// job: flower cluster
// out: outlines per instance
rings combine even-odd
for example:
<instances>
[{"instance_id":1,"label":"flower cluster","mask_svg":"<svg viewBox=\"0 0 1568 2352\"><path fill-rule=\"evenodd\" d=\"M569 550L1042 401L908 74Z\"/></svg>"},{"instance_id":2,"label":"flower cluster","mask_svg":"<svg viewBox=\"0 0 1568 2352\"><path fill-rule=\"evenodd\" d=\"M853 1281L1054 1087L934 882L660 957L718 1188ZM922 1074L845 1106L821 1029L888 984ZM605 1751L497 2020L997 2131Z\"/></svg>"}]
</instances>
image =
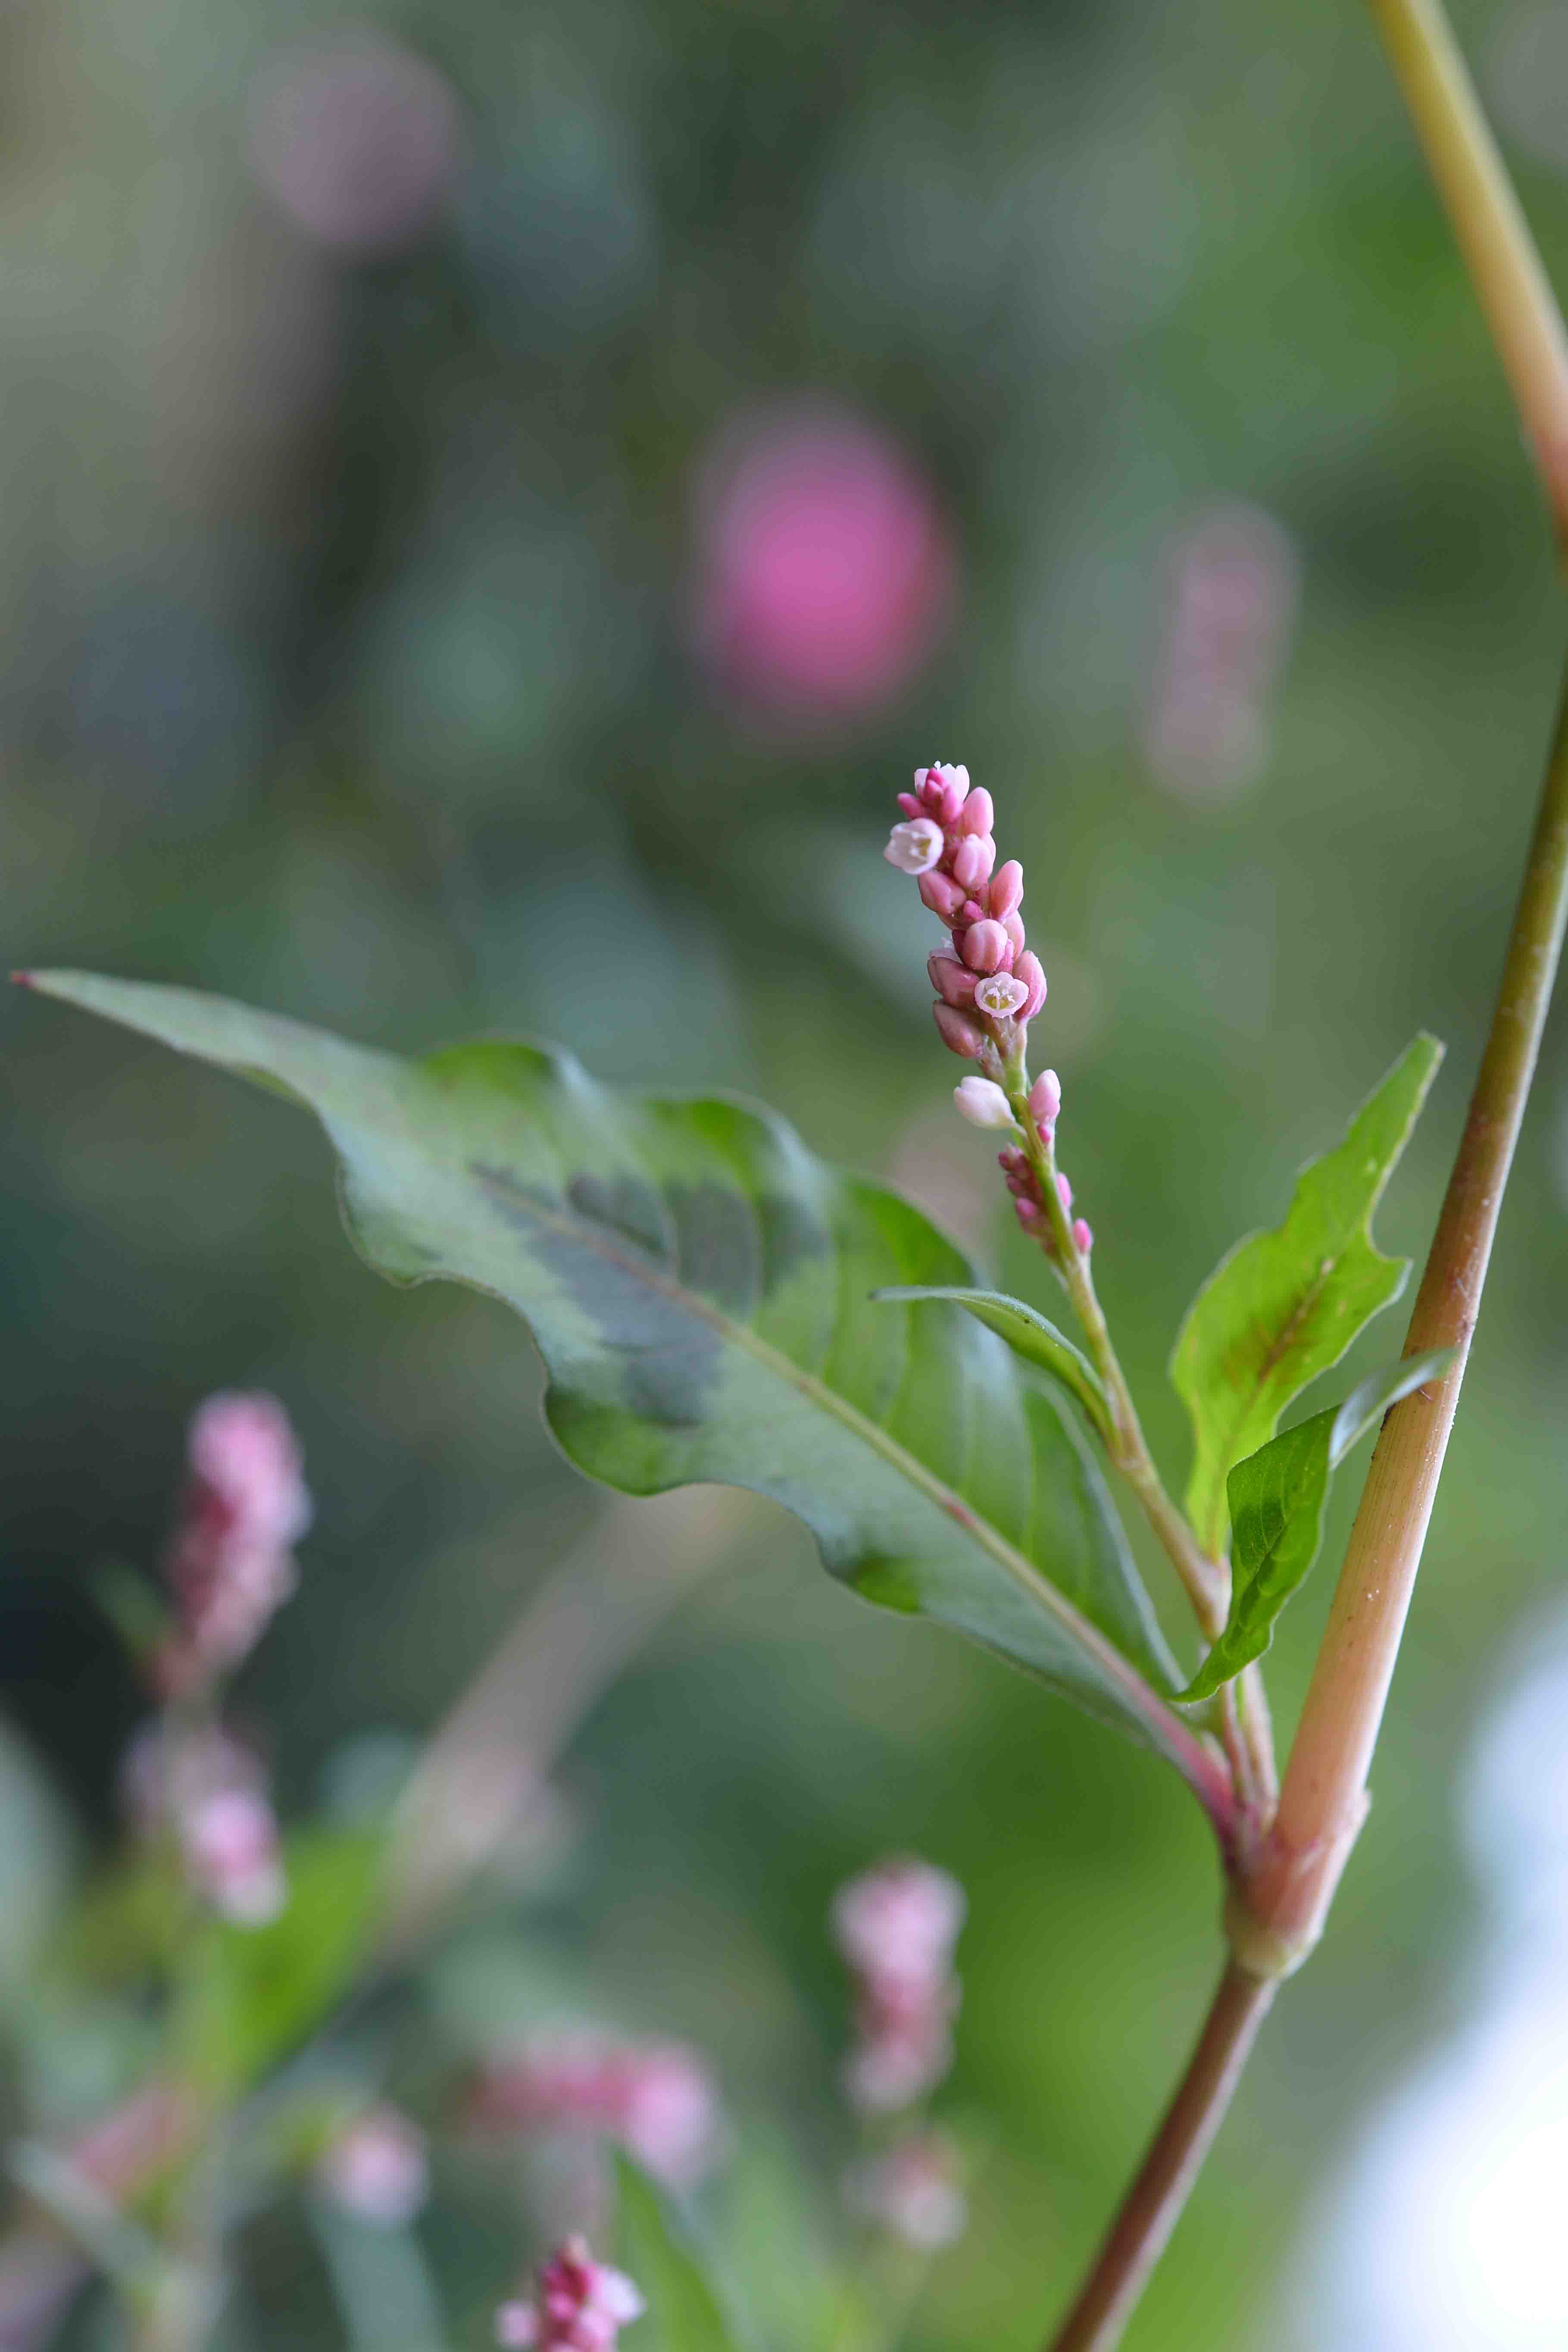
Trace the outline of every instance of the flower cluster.
<instances>
[{"instance_id":1,"label":"flower cluster","mask_svg":"<svg viewBox=\"0 0 1568 2352\"><path fill-rule=\"evenodd\" d=\"M842 1887L833 1907L833 1926L840 1949L856 1977L858 2043L846 2072L849 2097L864 2113L895 2113L925 2095L945 2074L952 2056L951 2024L961 1997L952 1955L967 1908L963 1890L949 1874L917 1859L889 1859Z\"/></svg>"},{"instance_id":2,"label":"flower cluster","mask_svg":"<svg viewBox=\"0 0 1568 2352\"><path fill-rule=\"evenodd\" d=\"M1027 1024L1045 1002L1047 981L1037 957L1027 949L1021 914L1024 870L1016 859L996 867L993 802L984 788L970 789L967 767L938 763L914 772L914 792L898 794L905 820L893 827L884 856L900 870L918 877L921 899L949 929L952 942L928 958L928 971L937 993L933 1010L939 1032L950 1050L979 1060L985 1076L965 1077L954 1089L955 1107L973 1126L1019 1134L1018 1121L999 1077L1022 1085ZM1016 1140L1004 1149L999 1159L1020 1223L1058 1257L1055 1230L1037 1170ZM1062 1092L1055 1071L1046 1071L1028 1092L1028 1107L1047 1151L1052 1150ZM1072 1245L1081 1257L1092 1248L1092 1231L1081 1216L1070 1224ZM1064 1174L1054 1179L1064 1213L1070 1212L1072 1190Z\"/></svg>"},{"instance_id":3,"label":"flower cluster","mask_svg":"<svg viewBox=\"0 0 1568 2352\"><path fill-rule=\"evenodd\" d=\"M405 2228L425 2206L429 2191L429 2166L426 2135L396 2108L382 2103L353 2117L333 2135L318 2160L315 2176L323 2192L343 2210L380 2229Z\"/></svg>"},{"instance_id":4,"label":"flower cluster","mask_svg":"<svg viewBox=\"0 0 1568 2352\"><path fill-rule=\"evenodd\" d=\"M906 820L893 826L884 855L899 870L916 877L921 900L949 929L952 944L932 953L927 965L937 997L933 1011L939 1031L951 1051L988 1063L988 1044L1008 1061L1021 1049L1026 1026L1046 1000L1047 981L1037 958L1027 949L1022 919L1023 869L1016 859L996 866L993 802L987 791L970 788L967 768L940 762L914 772L914 791L898 795Z\"/></svg>"},{"instance_id":5,"label":"flower cluster","mask_svg":"<svg viewBox=\"0 0 1568 2352\"><path fill-rule=\"evenodd\" d=\"M303 1481L301 1451L282 1405L266 1394L219 1393L206 1399L193 1420L188 1444L189 1475L164 1566L178 1610L179 1628L157 1661L163 1685L175 1695L233 1666L246 1654L298 1581L291 1547L310 1525L312 1503Z\"/></svg>"},{"instance_id":6,"label":"flower cluster","mask_svg":"<svg viewBox=\"0 0 1568 2352\"><path fill-rule=\"evenodd\" d=\"M624 2273L594 2260L584 2239L574 2236L560 2247L540 2273L536 2295L508 2302L496 2314L496 2338L502 2347L536 2347L536 2352L613 2352L621 2327L638 2316L646 2307L639 2291Z\"/></svg>"},{"instance_id":7,"label":"flower cluster","mask_svg":"<svg viewBox=\"0 0 1568 2352\"><path fill-rule=\"evenodd\" d=\"M161 1717L142 1728L132 1744L121 1770L121 1800L134 1830L146 1838L173 1835L191 1888L222 1916L245 1926L263 1926L279 1915L287 1899L286 1877L264 1768L252 1750L218 1726L186 1727Z\"/></svg>"},{"instance_id":8,"label":"flower cluster","mask_svg":"<svg viewBox=\"0 0 1568 2352\"><path fill-rule=\"evenodd\" d=\"M567 2131L601 2136L619 2143L649 2172L671 2186L688 2185L706 2169L717 2148L720 2112L713 2079L699 2056L682 2044L619 2042L586 2034L532 2037L515 2052L487 2063L470 2105L470 2116L479 2126L532 2132Z\"/></svg>"}]
</instances>

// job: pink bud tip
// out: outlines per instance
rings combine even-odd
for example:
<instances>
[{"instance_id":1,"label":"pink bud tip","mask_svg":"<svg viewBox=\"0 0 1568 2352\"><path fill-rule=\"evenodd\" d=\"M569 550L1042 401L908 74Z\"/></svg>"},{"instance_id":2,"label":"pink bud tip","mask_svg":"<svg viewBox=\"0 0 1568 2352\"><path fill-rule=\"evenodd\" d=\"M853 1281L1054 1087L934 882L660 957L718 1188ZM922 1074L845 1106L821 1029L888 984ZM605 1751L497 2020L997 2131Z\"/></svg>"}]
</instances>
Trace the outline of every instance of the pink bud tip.
<instances>
[{"instance_id":1,"label":"pink bud tip","mask_svg":"<svg viewBox=\"0 0 1568 2352\"><path fill-rule=\"evenodd\" d=\"M1080 1218L1074 1222L1071 1231L1074 1245L1079 1254L1087 1256L1092 1248L1093 1237L1092 1230L1086 1221Z\"/></svg>"},{"instance_id":2,"label":"pink bud tip","mask_svg":"<svg viewBox=\"0 0 1568 2352\"><path fill-rule=\"evenodd\" d=\"M945 826L952 824L962 807L969 788L968 772L965 766L934 762L930 768L915 772L915 785L924 805L936 819Z\"/></svg>"},{"instance_id":3,"label":"pink bud tip","mask_svg":"<svg viewBox=\"0 0 1568 2352\"><path fill-rule=\"evenodd\" d=\"M991 796L984 788L977 788L968 793L958 815L957 824L960 833L967 835L990 835L994 830L994 807Z\"/></svg>"},{"instance_id":4,"label":"pink bud tip","mask_svg":"<svg viewBox=\"0 0 1568 2352\"><path fill-rule=\"evenodd\" d=\"M1002 918L1002 926L1011 943L1015 957L1025 952L1026 934L1021 918L1015 910Z\"/></svg>"},{"instance_id":5,"label":"pink bud tip","mask_svg":"<svg viewBox=\"0 0 1568 2352\"><path fill-rule=\"evenodd\" d=\"M1053 1126L1059 1114L1062 1097L1059 1079L1054 1070L1046 1070L1034 1083L1028 1097L1030 1110L1042 1127ZM1020 977L1025 977L1024 965L1032 959L1021 958L1018 969Z\"/></svg>"},{"instance_id":6,"label":"pink bud tip","mask_svg":"<svg viewBox=\"0 0 1568 2352\"><path fill-rule=\"evenodd\" d=\"M1021 902L1023 895L1023 869L1020 862L1015 859L1006 861L995 873L991 881L989 895L989 908L992 915L1000 919L1016 910Z\"/></svg>"},{"instance_id":7,"label":"pink bud tip","mask_svg":"<svg viewBox=\"0 0 1568 2352\"><path fill-rule=\"evenodd\" d=\"M884 852L884 857L899 870L912 875L922 875L936 866L943 853L945 843L942 827L928 816L922 815L911 821L893 826Z\"/></svg>"},{"instance_id":8,"label":"pink bud tip","mask_svg":"<svg viewBox=\"0 0 1568 2352\"><path fill-rule=\"evenodd\" d=\"M992 871L995 857L995 843L990 836L968 835L961 840L952 859L952 870L956 880L968 891L973 892L986 881Z\"/></svg>"},{"instance_id":9,"label":"pink bud tip","mask_svg":"<svg viewBox=\"0 0 1568 2352\"><path fill-rule=\"evenodd\" d=\"M950 876L936 870L928 870L921 874L917 885L921 900L931 912L949 923L958 915L964 902L964 893Z\"/></svg>"},{"instance_id":10,"label":"pink bud tip","mask_svg":"<svg viewBox=\"0 0 1568 2352\"><path fill-rule=\"evenodd\" d=\"M928 972L932 987L947 1005L966 1011L974 1002L977 983L976 977L948 950L945 954L939 950L928 958Z\"/></svg>"},{"instance_id":11,"label":"pink bud tip","mask_svg":"<svg viewBox=\"0 0 1568 2352\"><path fill-rule=\"evenodd\" d=\"M1026 1021L1033 1019L1044 1004L1047 992L1047 979L1038 960L1031 950L1026 950L1016 958L1014 969L1015 976L1024 983L1027 992L1027 1001L1019 1017Z\"/></svg>"},{"instance_id":12,"label":"pink bud tip","mask_svg":"<svg viewBox=\"0 0 1568 2352\"><path fill-rule=\"evenodd\" d=\"M984 1077L970 1075L954 1088L954 1105L966 1121L979 1128L1011 1129L1014 1125L1012 1112L1005 1095L999 1085Z\"/></svg>"},{"instance_id":13,"label":"pink bud tip","mask_svg":"<svg viewBox=\"0 0 1568 2352\"><path fill-rule=\"evenodd\" d=\"M908 818L918 821L925 818L928 813L922 802L914 793L901 792L897 794L897 803Z\"/></svg>"},{"instance_id":14,"label":"pink bud tip","mask_svg":"<svg viewBox=\"0 0 1568 2352\"><path fill-rule=\"evenodd\" d=\"M1015 1200L1015 1213L1018 1222L1025 1230L1028 1230L1039 1222L1040 1212L1037 1205L1031 1198L1017 1196Z\"/></svg>"},{"instance_id":15,"label":"pink bud tip","mask_svg":"<svg viewBox=\"0 0 1568 2352\"><path fill-rule=\"evenodd\" d=\"M1063 1211L1070 1210L1073 1197L1072 1188L1068 1179L1064 1171L1058 1171L1055 1182Z\"/></svg>"},{"instance_id":16,"label":"pink bud tip","mask_svg":"<svg viewBox=\"0 0 1568 2352\"><path fill-rule=\"evenodd\" d=\"M977 1008L994 1019L1006 1019L1020 1014L1027 1000L1027 990L1019 979L1010 973L999 972L980 981L975 989L973 1001Z\"/></svg>"},{"instance_id":17,"label":"pink bud tip","mask_svg":"<svg viewBox=\"0 0 1568 2352\"><path fill-rule=\"evenodd\" d=\"M949 1049L965 1058L977 1058L985 1041L978 1025L963 1013L939 1000L933 1006L933 1014L939 1033Z\"/></svg>"},{"instance_id":18,"label":"pink bud tip","mask_svg":"<svg viewBox=\"0 0 1568 2352\"><path fill-rule=\"evenodd\" d=\"M15 970L9 975L12 984L21 989L31 990L36 986L35 975L31 971L24 970Z\"/></svg>"},{"instance_id":19,"label":"pink bud tip","mask_svg":"<svg viewBox=\"0 0 1568 2352\"><path fill-rule=\"evenodd\" d=\"M1009 968L1014 961L1013 947L1002 924L988 918L973 924L964 934L960 946L963 960L972 971L985 976Z\"/></svg>"}]
</instances>

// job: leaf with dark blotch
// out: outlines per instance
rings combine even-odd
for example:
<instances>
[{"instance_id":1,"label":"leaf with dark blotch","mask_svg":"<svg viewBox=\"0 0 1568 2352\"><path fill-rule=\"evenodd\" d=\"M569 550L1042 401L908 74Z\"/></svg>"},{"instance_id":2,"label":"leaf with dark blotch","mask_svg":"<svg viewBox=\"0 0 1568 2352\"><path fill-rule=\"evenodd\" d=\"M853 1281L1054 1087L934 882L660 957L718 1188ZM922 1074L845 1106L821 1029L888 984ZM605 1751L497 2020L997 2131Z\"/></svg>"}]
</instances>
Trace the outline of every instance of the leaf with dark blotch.
<instances>
[{"instance_id":1,"label":"leaf with dark blotch","mask_svg":"<svg viewBox=\"0 0 1568 2352\"><path fill-rule=\"evenodd\" d=\"M1327 1410L1282 1433L1230 1472L1228 1497L1233 1527L1233 1592L1226 1626L1182 1697L1184 1702L1207 1698L1269 1647L1279 1614L1316 1561L1331 1474L1352 1446L1401 1399L1447 1370L1456 1351L1448 1348L1412 1357L1372 1374L1339 1407Z\"/></svg>"},{"instance_id":2,"label":"leaf with dark blotch","mask_svg":"<svg viewBox=\"0 0 1568 2352\"><path fill-rule=\"evenodd\" d=\"M873 1294L878 1302L945 1301L961 1307L1002 1338L1018 1357L1047 1372L1073 1391L1102 1437L1109 1443L1111 1435L1110 1408L1100 1379L1084 1354L1039 1311L1024 1301L990 1290L942 1286L886 1287Z\"/></svg>"},{"instance_id":3,"label":"leaf with dark blotch","mask_svg":"<svg viewBox=\"0 0 1568 2352\"><path fill-rule=\"evenodd\" d=\"M740 2338L728 2317L701 2262L656 2184L623 2154L614 2160L616 2189L616 2263L637 2289L647 2306L631 2336L640 2352L740 2352Z\"/></svg>"},{"instance_id":4,"label":"leaf with dark blotch","mask_svg":"<svg viewBox=\"0 0 1568 2352\"><path fill-rule=\"evenodd\" d=\"M1271 1437L1282 1412L1305 1387L1337 1362L1366 1323L1400 1294L1409 1262L1386 1258L1371 1243L1370 1222L1443 1055L1437 1041L1420 1034L1360 1110L1341 1144L1303 1169L1282 1225L1247 1236L1221 1263L1189 1308L1172 1355L1171 1377L1189 1410L1194 1434L1194 1458L1186 1497L1188 1515L1205 1548L1217 1554L1225 1537L1226 1480L1231 1468Z\"/></svg>"},{"instance_id":5,"label":"leaf with dark blotch","mask_svg":"<svg viewBox=\"0 0 1568 2352\"><path fill-rule=\"evenodd\" d=\"M740 1485L778 1500L810 1526L827 1568L868 1599L956 1627L1167 1756L1215 1806L1215 1761L1166 1700L1177 1679L1089 1448L1052 1398L1022 1378L1005 1346L970 1317L940 1307L876 1306L868 1294L886 1286L969 1286L973 1270L920 1213L890 1192L817 1162L784 1124L735 1099L658 1099L599 1087L571 1057L506 1041L467 1044L411 1063L208 996L79 975L48 974L35 986L231 1070L266 1078L316 1111L339 1154L348 1228L369 1262L398 1280L455 1277L502 1298L525 1316L548 1370L547 1423L573 1463L621 1491L647 1495L696 1481Z\"/></svg>"}]
</instances>

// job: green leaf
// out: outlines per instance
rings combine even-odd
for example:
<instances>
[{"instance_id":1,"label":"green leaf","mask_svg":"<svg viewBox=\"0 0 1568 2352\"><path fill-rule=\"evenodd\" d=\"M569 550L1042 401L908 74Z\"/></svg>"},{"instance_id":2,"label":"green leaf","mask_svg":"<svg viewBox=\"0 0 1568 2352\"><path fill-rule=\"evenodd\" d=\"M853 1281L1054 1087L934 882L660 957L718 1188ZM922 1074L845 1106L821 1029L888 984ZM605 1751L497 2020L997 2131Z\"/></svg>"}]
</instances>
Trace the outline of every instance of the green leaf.
<instances>
[{"instance_id":1,"label":"green leaf","mask_svg":"<svg viewBox=\"0 0 1568 2352\"><path fill-rule=\"evenodd\" d=\"M692 1482L729 1482L773 1497L806 1521L829 1570L870 1601L955 1626L1167 1756L1215 1802L1214 1759L1165 1702L1177 1676L1089 1447L1053 1400L1022 1378L1005 1347L971 1318L873 1307L868 1294L887 1286L968 1286L973 1270L916 1210L882 1188L828 1170L781 1122L735 1099L656 1099L599 1087L571 1057L510 1042L474 1042L409 1063L216 998L63 972L35 977L34 986L287 1093L317 1112L339 1154L348 1229L369 1262L399 1281L455 1277L506 1300L527 1318L549 1374L545 1417L563 1451L581 1469L627 1493L651 1494Z\"/></svg>"},{"instance_id":2,"label":"green leaf","mask_svg":"<svg viewBox=\"0 0 1568 2352\"><path fill-rule=\"evenodd\" d=\"M1281 1610L1314 1564L1321 1542L1322 1524L1331 1472L1394 1403L1447 1369L1456 1351L1448 1348L1412 1357L1369 1375L1340 1406L1319 1413L1281 1433L1231 1471L1227 1486L1234 1537L1232 1600L1226 1626L1182 1697L1185 1702L1207 1698L1268 1648Z\"/></svg>"},{"instance_id":3,"label":"green leaf","mask_svg":"<svg viewBox=\"0 0 1568 2352\"><path fill-rule=\"evenodd\" d=\"M704 2270L667 2209L659 2191L643 2172L624 2155L617 2155L615 2165L617 2194L616 2262L645 2298L647 2312L631 2329L629 2347L639 2352L738 2352L738 2344Z\"/></svg>"},{"instance_id":4,"label":"green leaf","mask_svg":"<svg viewBox=\"0 0 1568 2352\"><path fill-rule=\"evenodd\" d=\"M1368 1320L1399 1296L1409 1263L1383 1256L1370 1240L1370 1222L1443 1055L1440 1044L1422 1034L1357 1114L1341 1145L1302 1171L1282 1225L1245 1237L1216 1268L1188 1310L1171 1360L1171 1379L1189 1409L1194 1433L1194 1459L1187 1493L1187 1513L1205 1548L1217 1554L1225 1538L1226 1479L1232 1467L1272 1436L1281 1412L1307 1385L1336 1363Z\"/></svg>"},{"instance_id":5,"label":"green leaf","mask_svg":"<svg viewBox=\"0 0 1568 2352\"><path fill-rule=\"evenodd\" d=\"M1000 1293L950 1286L887 1287L871 1294L879 1303L943 1301L958 1305L1004 1339L1017 1356L1053 1375L1078 1397L1097 1430L1109 1443L1112 1430L1109 1402L1100 1377L1085 1355L1039 1311L1026 1303Z\"/></svg>"}]
</instances>

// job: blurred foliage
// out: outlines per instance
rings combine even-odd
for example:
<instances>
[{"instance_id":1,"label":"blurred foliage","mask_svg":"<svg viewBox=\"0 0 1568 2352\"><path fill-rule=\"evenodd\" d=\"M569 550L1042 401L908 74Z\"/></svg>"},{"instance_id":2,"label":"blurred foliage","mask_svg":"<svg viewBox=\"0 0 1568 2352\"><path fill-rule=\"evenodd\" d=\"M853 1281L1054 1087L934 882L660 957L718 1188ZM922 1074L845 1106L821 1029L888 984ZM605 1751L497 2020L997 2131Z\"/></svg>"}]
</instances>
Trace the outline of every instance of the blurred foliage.
<instances>
[{"instance_id":1,"label":"blurred foliage","mask_svg":"<svg viewBox=\"0 0 1568 2352\"><path fill-rule=\"evenodd\" d=\"M961 756L994 792L1053 986L1038 1044L1066 1080L1074 1183L1097 1231L1097 1273L1161 1458L1179 1475L1186 1444L1163 1363L1184 1304L1237 1233L1265 1221L1417 1025L1447 1037L1451 1055L1382 1221L1386 1246L1419 1249L1463 1110L1549 723L1561 632L1548 543L1503 388L1368 30L1358 11L1007 5L987 11L600 0L378 11L381 32L445 79L458 123L449 186L411 233L356 253L300 225L257 166L256 106L275 58L325 37L323 12L251 0L59 0L0 20L1 913L12 956L189 982L408 1049L486 1028L559 1035L605 1076L765 1094L826 1154L896 1178L982 1240L1005 1289L1037 1282L977 1139L949 1118L907 891L876 859L890 793L918 759ZM366 1733L419 1734L479 1667L527 1593L600 1506L547 1445L525 1342L488 1301L379 1286L344 1249L306 1123L54 1009L5 1006L4 1697L18 1742L2 1777L6 1943L106 1829L113 1769L143 1702L89 1589L93 1570L155 1554L190 1406L220 1382L274 1388L303 1429L319 1510L302 1590L243 1684L243 1711L269 1728L285 1813L313 1808ZM762 1517L590 1719L565 1770L587 1838L550 1891L543 1939L564 1978L712 2051L736 2099L780 2110L807 2149L827 2135L840 1995L820 1927L831 1886L879 1847L916 1845L971 1891L956 2098L995 2134L970 2236L933 2273L911 2347L1028 2346L1065 2294L1189 2035L1215 1960L1215 1886L1202 1826L1173 1783L1007 1673L822 1585L797 1530ZM1448 1821L1458 1740L1510 1631L1556 1594L1568 1120L1560 1021L1552 1030L1360 1848L1324 1948L1280 2004L1224 2141L1129 2341L1135 2347L1273 2345L1282 2264L1305 2198L1351 2144L1360 2105L1447 2014L1472 1904ZM949 624L918 676L882 707L799 724L738 705L693 652L694 481L733 418L802 394L875 419L932 487L956 560ZM1286 526L1300 561L1300 620L1256 783L1205 798L1158 782L1142 751L1173 541L1194 516L1242 499ZM1521 18L1493 5L1460 9L1550 262L1568 271L1568 158L1520 93ZM302 2221L258 2216L253 2262L290 2343L336 2342ZM439 2200L429 2260L468 2306L515 2257L503 2199ZM135 2059L37 2018L18 2062L89 2112ZM1280 1625L1270 1678L1288 1727L1327 1600L1322 1574Z\"/></svg>"}]
</instances>

